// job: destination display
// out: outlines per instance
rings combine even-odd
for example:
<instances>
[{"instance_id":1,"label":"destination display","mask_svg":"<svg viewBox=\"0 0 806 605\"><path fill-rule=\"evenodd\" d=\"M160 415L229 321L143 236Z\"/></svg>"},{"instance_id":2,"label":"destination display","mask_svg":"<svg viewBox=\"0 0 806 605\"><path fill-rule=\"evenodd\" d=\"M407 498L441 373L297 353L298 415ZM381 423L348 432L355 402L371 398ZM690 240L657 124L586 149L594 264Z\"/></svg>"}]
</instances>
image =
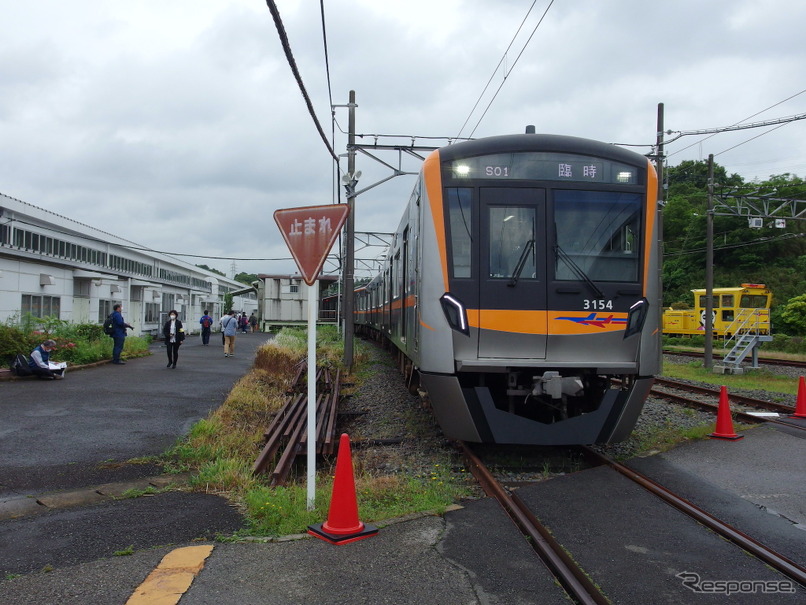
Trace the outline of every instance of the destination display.
<instances>
[{"instance_id":1,"label":"destination display","mask_svg":"<svg viewBox=\"0 0 806 605\"><path fill-rule=\"evenodd\" d=\"M453 178L520 180L540 180L624 184L638 184L636 167L610 161L595 157L541 152L520 152L516 153L494 154L460 159L450 162L450 173Z\"/></svg>"}]
</instances>

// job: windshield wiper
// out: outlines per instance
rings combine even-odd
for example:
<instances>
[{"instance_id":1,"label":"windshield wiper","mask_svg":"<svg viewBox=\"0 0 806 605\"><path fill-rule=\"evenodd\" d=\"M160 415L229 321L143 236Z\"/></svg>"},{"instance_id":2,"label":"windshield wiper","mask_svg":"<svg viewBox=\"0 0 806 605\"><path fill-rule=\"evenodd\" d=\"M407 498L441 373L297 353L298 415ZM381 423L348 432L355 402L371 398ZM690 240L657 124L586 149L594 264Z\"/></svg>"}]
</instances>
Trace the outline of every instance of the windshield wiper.
<instances>
[{"instance_id":1,"label":"windshield wiper","mask_svg":"<svg viewBox=\"0 0 806 605\"><path fill-rule=\"evenodd\" d=\"M574 261L558 244L554 246L557 257L562 259L571 269L574 274L581 280L585 282L593 291L596 295L598 299L604 299L605 295L590 278L581 267L578 266Z\"/></svg>"},{"instance_id":2,"label":"windshield wiper","mask_svg":"<svg viewBox=\"0 0 806 605\"><path fill-rule=\"evenodd\" d=\"M528 255L534 248L535 242L534 238L527 241L518 261L508 286L512 287L516 286L522 271L526 263Z\"/></svg>"}]
</instances>

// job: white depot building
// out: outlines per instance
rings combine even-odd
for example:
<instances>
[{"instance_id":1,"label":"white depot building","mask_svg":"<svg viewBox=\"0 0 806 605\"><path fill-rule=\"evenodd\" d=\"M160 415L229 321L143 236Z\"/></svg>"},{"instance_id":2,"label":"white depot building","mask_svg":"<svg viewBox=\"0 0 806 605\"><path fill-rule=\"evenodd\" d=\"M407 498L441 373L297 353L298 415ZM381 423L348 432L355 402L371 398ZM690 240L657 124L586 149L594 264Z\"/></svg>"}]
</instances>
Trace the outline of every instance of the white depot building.
<instances>
[{"instance_id":1,"label":"white depot building","mask_svg":"<svg viewBox=\"0 0 806 605\"><path fill-rule=\"evenodd\" d=\"M137 244L0 193L0 322L12 321L29 313L37 317L52 316L75 323L102 323L116 303L123 303L125 320L134 326L133 334L159 334L169 310L176 308L189 331L199 331L199 317L207 309L217 322L223 310L223 296L234 292L233 309L251 314L259 309L254 293L243 293L244 284L200 268L165 254L147 251Z\"/></svg>"}]
</instances>

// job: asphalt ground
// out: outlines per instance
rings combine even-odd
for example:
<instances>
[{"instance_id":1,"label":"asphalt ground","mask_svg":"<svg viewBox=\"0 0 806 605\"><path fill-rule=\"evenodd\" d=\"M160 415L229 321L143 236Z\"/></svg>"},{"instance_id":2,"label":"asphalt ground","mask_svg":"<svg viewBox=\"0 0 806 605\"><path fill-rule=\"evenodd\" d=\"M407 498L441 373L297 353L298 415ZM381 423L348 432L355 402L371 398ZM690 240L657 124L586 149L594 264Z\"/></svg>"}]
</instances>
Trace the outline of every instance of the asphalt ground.
<instances>
[{"instance_id":1,"label":"asphalt ground","mask_svg":"<svg viewBox=\"0 0 806 605\"><path fill-rule=\"evenodd\" d=\"M186 434L194 423L222 404L233 384L251 368L255 350L269 339L264 333L237 336L235 357L225 358L218 334L213 334L210 346L202 346L199 338L190 337L181 347L177 369L168 369L165 346L153 344L151 356L130 360L124 365L105 364L68 373L63 381L46 381L33 378L0 382L0 583L7 577L77 565L127 551L215 538L217 534L230 535L243 526L242 516L223 499L215 495L173 492L130 499L118 499L128 488L141 490L151 485L161 487L172 481L172 477L152 477L161 470L153 464L129 463L133 459L161 454Z\"/></svg>"},{"instance_id":2,"label":"asphalt ground","mask_svg":"<svg viewBox=\"0 0 806 605\"><path fill-rule=\"evenodd\" d=\"M101 503L0 522L0 562L18 557L19 550L29 550L36 572L0 581L0 603L124 603L132 595L147 594L143 581L152 577L167 558L201 541L212 546L209 556L194 568L180 594L182 603L294 603L303 604L360 603L530 604L567 602L565 596L495 502L485 498L439 517L425 516L381 526L377 536L338 547L305 535L271 543L215 543L210 538L216 527L240 523L237 513L218 497L170 492L156 496ZM778 586L784 577L609 469L597 467L520 489L519 493L614 603L804 603L806 591L802 586L781 594L763 593L758 587ZM801 515L806 478L804 438L766 427L746 431L743 441L699 441L656 456L629 462L637 469L670 485L709 511L804 564L804 533ZM127 409L137 405L141 382L160 379L162 390L148 388L149 398L163 397L148 413L161 414L170 404L161 391L193 389L201 379L234 361L244 365L221 382L221 397L252 359L224 359L219 346L197 351L188 346L177 370L165 370L161 354L120 367L111 366L93 370L101 384L110 371L138 371L137 381L128 382ZM725 593L693 592L678 574L695 574L704 582L755 582L752 591ZM31 386L43 389L59 388L82 374L78 371L63 381ZM180 372L182 361L188 362L186 379L154 378ZM91 467L107 457L91 456L81 466ZM202 417L210 408L203 405L188 416ZM252 336L239 337L239 354ZM76 555L75 542L87 551L87 557ZM152 447L144 434L139 449ZM181 419L173 419L175 428L186 426ZM170 445L177 436L161 438Z\"/></svg>"},{"instance_id":3,"label":"asphalt ground","mask_svg":"<svg viewBox=\"0 0 806 605\"><path fill-rule=\"evenodd\" d=\"M27 496L53 490L100 484L154 474L154 466L122 464L134 458L157 455L174 445L179 437L186 434L194 423L222 404L235 381L246 373L253 361L255 349L269 338L264 333L237 336L235 357L225 358L218 334L212 334L210 346L203 347L198 337L191 337L182 345L176 370L167 368L166 348L158 344L152 346L153 356L129 360L125 365L108 364L76 371L68 369L65 380L41 380L34 378L0 382L0 499L15 496Z\"/></svg>"}]
</instances>

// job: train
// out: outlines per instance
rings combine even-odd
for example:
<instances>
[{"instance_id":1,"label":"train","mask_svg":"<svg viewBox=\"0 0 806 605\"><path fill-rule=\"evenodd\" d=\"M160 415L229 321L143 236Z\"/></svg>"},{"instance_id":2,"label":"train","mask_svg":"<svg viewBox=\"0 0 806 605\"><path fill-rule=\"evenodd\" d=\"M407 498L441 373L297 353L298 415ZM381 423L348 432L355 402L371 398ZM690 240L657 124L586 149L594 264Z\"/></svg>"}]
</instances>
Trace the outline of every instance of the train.
<instances>
[{"instance_id":1,"label":"train","mask_svg":"<svg viewBox=\"0 0 806 605\"><path fill-rule=\"evenodd\" d=\"M502 135L455 143L427 155L379 274L354 292L355 330L388 339L410 364L446 437L489 444L561 445L621 442L632 432L661 363L660 234L656 171L647 157L602 142L570 136L539 134L529 127L524 134Z\"/></svg>"},{"instance_id":2,"label":"train","mask_svg":"<svg viewBox=\"0 0 806 605\"><path fill-rule=\"evenodd\" d=\"M752 333L765 336L771 334L770 308L772 303L772 293L765 284L753 283L744 283L737 287L713 288L712 319L712 332L714 336L722 338L731 337L738 333ZM705 331L707 297L705 289L694 289L694 308L682 310L669 308L664 311L662 324L663 334L673 336L682 336L703 335Z\"/></svg>"}]
</instances>

